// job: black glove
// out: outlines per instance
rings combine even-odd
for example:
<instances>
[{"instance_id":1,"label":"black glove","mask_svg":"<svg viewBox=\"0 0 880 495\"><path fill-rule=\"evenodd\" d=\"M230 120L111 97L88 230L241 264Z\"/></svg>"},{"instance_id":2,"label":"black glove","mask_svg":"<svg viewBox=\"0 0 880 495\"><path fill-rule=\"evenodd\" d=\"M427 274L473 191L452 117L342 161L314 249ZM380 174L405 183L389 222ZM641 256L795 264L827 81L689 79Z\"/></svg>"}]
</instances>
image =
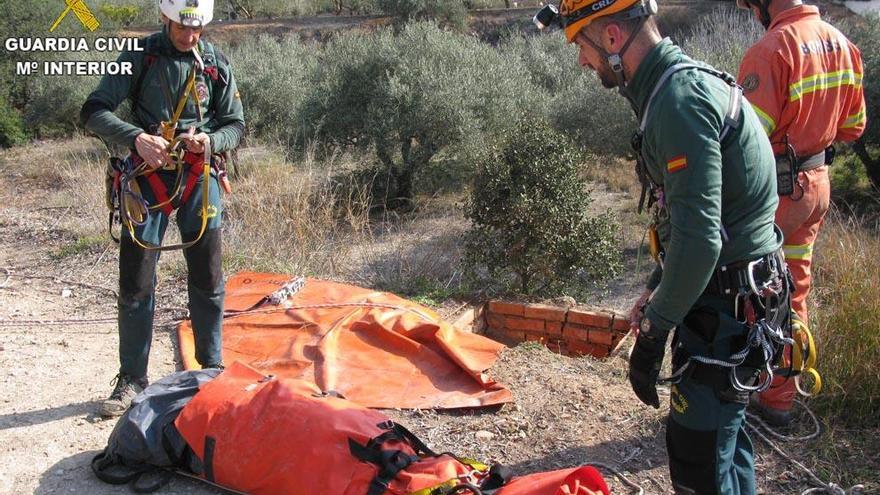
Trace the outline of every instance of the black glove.
<instances>
[{"instance_id":1,"label":"black glove","mask_svg":"<svg viewBox=\"0 0 880 495\"><path fill-rule=\"evenodd\" d=\"M641 331L637 339L630 358L629 379L633 390L642 403L659 409L659 400L656 390L656 385L665 351L666 338L669 332L660 332L655 329L653 333Z\"/></svg>"}]
</instances>

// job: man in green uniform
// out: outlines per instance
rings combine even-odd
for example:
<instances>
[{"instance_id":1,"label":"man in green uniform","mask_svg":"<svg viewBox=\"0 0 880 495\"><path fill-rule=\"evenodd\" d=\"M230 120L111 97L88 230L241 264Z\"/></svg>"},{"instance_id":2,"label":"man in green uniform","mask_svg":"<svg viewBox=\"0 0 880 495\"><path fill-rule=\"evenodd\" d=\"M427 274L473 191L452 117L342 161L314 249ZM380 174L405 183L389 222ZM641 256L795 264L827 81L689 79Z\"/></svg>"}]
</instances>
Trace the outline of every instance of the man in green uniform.
<instances>
[{"instance_id":1,"label":"man in green uniform","mask_svg":"<svg viewBox=\"0 0 880 495\"><path fill-rule=\"evenodd\" d=\"M772 360L783 334L778 319L787 316L787 286L784 263L778 253L782 240L773 223L777 202L773 152L751 106L742 104L741 93L731 77L690 59L668 39L661 38L653 17L657 9L653 0L562 0L559 8L545 8L534 18L539 27L559 21L568 40L579 45L579 64L596 71L605 88L617 87L632 105L642 125L632 142L639 153L639 174L645 188L641 201L649 189L655 211L658 267L632 313L638 337L630 358L629 378L634 391L643 404L660 407L656 387L669 333L678 328L673 343L674 371L666 438L671 477L676 494L752 494L756 492L752 446L744 428L744 411L750 388L757 388L758 369ZM753 291L772 298L767 311L754 307ZM760 352L749 352L747 342L761 342Z\"/></svg>"},{"instance_id":2,"label":"man in green uniform","mask_svg":"<svg viewBox=\"0 0 880 495\"><path fill-rule=\"evenodd\" d=\"M160 252L152 247L161 243L173 209L183 242L195 242L184 250L188 271L189 308L195 335L196 357L203 368L221 367L221 326L223 311L224 285L221 263L221 206L217 170L206 180L202 171L206 149L216 153L233 149L238 145L244 129L242 106L230 65L220 51L201 38L203 28L213 17L213 0L158 0L164 26L162 31L142 40L143 51L123 52L118 60L132 63L132 75L105 76L83 105L80 117L85 127L107 142L132 150L125 163L128 168L145 163L147 173L137 178L137 186L148 204L158 206L173 194L177 173L173 170L172 141L185 150L183 158L187 168L182 193L167 205L146 212L132 234L124 228L120 242L118 318L120 366L114 389L99 411L105 416L121 415L133 399L147 384L147 372L155 303L156 266ZM131 103L132 122L120 120L113 112L127 98ZM207 206L203 202L203 188L207 188Z\"/></svg>"}]
</instances>

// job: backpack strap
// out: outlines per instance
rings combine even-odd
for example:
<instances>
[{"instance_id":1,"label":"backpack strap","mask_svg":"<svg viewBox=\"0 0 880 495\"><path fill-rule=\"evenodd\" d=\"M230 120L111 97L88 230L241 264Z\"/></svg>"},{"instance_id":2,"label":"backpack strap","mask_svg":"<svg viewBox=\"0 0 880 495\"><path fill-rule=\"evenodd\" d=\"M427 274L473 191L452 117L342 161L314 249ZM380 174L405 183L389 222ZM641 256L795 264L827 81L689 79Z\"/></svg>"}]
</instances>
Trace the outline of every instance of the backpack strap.
<instances>
[{"instance_id":1,"label":"backpack strap","mask_svg":"<svg viewBox=\"0 0 880 495\"><path fill-rule=\"evenodd\" d=\"M642 186L638 208L640 214L643 210L648 193L652 185L655 187L659 186L648 173L643 152L643 142L654 99L675 73L685 70L694 69L704 72L721 79L730 86L728 105L725 113L723 126L719 135L719 142L721 142L733 131L739 127L739 120L742 109L743 94L742 89L736 82L735 78L729 74L710 67L689 63L679 63L669 67L664 71L655 85L645 105L639 128L632 139L631 145L637 155L636 171ZM648 208L653 202L653 195L648 202Z\"/></svg>"}]
</instances>

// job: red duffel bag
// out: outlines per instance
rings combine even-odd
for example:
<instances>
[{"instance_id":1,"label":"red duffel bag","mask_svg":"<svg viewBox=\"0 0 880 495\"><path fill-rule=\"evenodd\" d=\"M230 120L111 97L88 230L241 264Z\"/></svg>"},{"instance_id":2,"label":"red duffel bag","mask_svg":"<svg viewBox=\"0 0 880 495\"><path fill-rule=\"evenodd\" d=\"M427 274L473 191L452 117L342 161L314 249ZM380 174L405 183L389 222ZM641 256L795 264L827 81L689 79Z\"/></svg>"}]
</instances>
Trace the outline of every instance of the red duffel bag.
<instances>
[{"instance_id":1,"label":"red duffel bag","mask_svg":"<svg viewBox=\"0 0 880 495\"><path fill-rule=\"evenodd\" d=\"M201 463L196 474L218 485L249 494L324 495L434 495L468 494L527 495L610 494L607 487L596 469L586 467L538 474L513 479L499 466L490 467L478 462L448 454L435 454L414 435L382 414L341 398L323 394L314 385L295 379L280 379L264 375L243 364L235 363L214 380L201 386L200 390L183 409L174 424Z\"/></svg>"}]
</instances>

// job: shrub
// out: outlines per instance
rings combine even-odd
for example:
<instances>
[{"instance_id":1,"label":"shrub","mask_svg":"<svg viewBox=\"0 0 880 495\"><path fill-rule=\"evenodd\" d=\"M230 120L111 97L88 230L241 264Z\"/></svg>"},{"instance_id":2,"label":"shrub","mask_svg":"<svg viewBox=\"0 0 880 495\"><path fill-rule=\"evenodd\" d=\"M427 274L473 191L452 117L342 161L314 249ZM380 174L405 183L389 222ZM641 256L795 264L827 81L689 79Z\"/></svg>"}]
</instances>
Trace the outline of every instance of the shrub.
<instances>
[{"instance_id":1,"label":"shrub","mask_svg":"<svg viewBox=\"0 0 880 495\"><path fill-rule=\"evenodd\" d=\"M320 55L300 120L312 126L309 135L320 142L351 146L373 151L377 160L388 172L391 182L389 189L388 205L392 207L405 206L413 198L415 177L433 160L442 161L450 167L468 168L474 157L501 132L510 127L510 117L520 108L536 106L535 94L521 65L505 59L493 48L470 37L444 32L434 23L413 23L396 35L387 30L371 35L347 34L334 41Z\"/></svg>"},{"instance_id":2,"label":"shrub","mask_svg":"<svg viewBox=\"0 0 880 495\"><path fill-rule=\"evenodd\" d=\"M576 290L587 282L598 283L617 273L620 267L619 250L614 241L617 229L609 213L589 217L586 210L592 200L584 182L578 176L578 156L571 143L565 140L545 122L522 118L516 128L508 133L503 144L493 148L480 163L473 188L465 206L465 215L473 223L466 242L466 264L474 274L485 269L489 284L501 284L501 290L515 276L521 292L527 294L553 294L566 289Z\"/></svg>"},{"instance_id":3,"label":"shrub","mask_svg":"<svg viewBox=\"0 0 880 495\"><path fill-rule=\"evenodd\" d=\"M314 70L317 47L300 41L297 37L289 37L279 41L266 34L255 39L246 40L229 51L229 56L240 91L249 132L265 140L276 141L291 147L302 143L302 124L297 118L309 89L308 75Z\"/></svg>"},{"instance_id":4,"label":"shrub","mask_svg":"<svg viewBox=\"0 0 880 495\"><path fill-rule=\"evenodd\" d=\"M79 126L79 113L82 105L88 96L97 86L101 76L54 76L34 78L30 83L30 98L24 113L25 122L36 135L46 137L68 135ZM90 51L92 52L68 52L53 54L52 60L111 60L115 54ZM126 112L128 103L124 102L119 111Z\"/></svg>"},{"instance_id":5,"label":"shrub","mask_svg":"<svg viewBox=\"0 0 880 495\"><path fill-rule=\"evenodd\" d=\"M462 0L377 0L377 7L383 12L393 17L396 25L401 26L411 21L420 20L428 20L436 22L440 26L461 30L465 29L467 22L467 10Z\"/></svg>"},{"instance_id":6,"label":"shrub","mask_svg":"<svg viewBox=\"0 0 880 495\"><path fill-rule=\"evenodd\" d=\"M615 91L604 88L594 73L579 66L577 62L577 49L565 41L564 37L559 35L527 37L517 35L506 41L499 49L520 59L523 65L528 68L530 80L543 91L546 108L542 110L557 130L571 137L579 148L595 153L623 156L630 153L630 136L636 127L634 115L625 100Z\"/></svg>"},{"instance_id":7,"label":"shrub","mask_svg":"<svg viewBox=\"0 0 880 495\"><path fill-rule=\"evenodd\" d=\"M27 137L20 114L13 108L8 103L4 96L0 93L0 147L7 148L24 142Z\"/></svg>"},{"instance_id":8,"label":"shrub","mask_svg":"<svg viewBox=\"0 0 880 495\"><path fill-rule=\"evenodd\" d=\"M818 367L825 383L824 389L816 399L820 407L830 414L855 424L866 426L880 426L877 409L880 404L880 377L877 373L875 363L880 357L880 334L877 330L880 319L880 265L876 261L880 253L880 243L876 236L877 225L866 226L851 218L847 219L833 210L823 236L827 240L820 247L816 268L815 284L818 305L813 332L816 339L819 353Z\"/></svg>"},{"instance_id":9,"label":"shrub","mask_svg":"<svg viewBox=\"0 0 880 495\"><path fill-rule=\"evenodd\" d=\"M872 151L880 147L880 90L880 86L877 82L880 77L880 14L875 13L864 19L860 19L842 24L841 28L860 49L864 64L863 85L867 108L868 124L864 134L854 146L855 151L864 165L868 176L876 189L880 189L880 155L873 155Z\"/></svg>"},{"instance_id":10,"label":"shrub","mask_svg":"<svg viewBox=\"0 0 880 495\"><path fill-rule=\"evenodd\" d=\"M124 5L100 4L99 11L103 18L110 21L117 26L129 26L137 19L141 11L140 7L133 5Z\"/></svg>"}]
</instances>

